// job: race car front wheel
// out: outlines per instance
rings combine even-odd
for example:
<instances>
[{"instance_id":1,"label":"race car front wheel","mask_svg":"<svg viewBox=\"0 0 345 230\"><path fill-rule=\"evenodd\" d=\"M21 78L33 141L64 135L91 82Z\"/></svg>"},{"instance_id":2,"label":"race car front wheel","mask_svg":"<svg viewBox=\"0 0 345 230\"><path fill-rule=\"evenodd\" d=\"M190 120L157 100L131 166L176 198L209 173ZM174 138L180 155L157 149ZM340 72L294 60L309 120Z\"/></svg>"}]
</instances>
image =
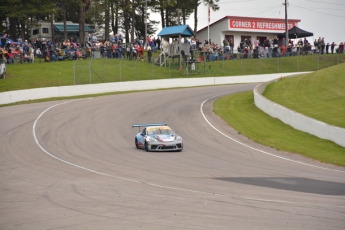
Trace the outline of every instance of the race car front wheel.
<instances>
[{"instance_id":1,"label":"race car front wheel","mask_svg":"<svg viewBox=\"0 0 345 230\"><path fill-rule=\"evenodd\" d=\"M135 138L135 145L137 149L139 149L138 142L137 138Z\"/></svg>"},{"instance_id":2,"label":"race car front wheel","mask_svg":"<svg viewBox=\"0 0 345 230\"><path fill-rule=\"evenodd\" d=\"M149 150L147 142L145 140L145 151L148 152Z\"/></svg>"}]
</instances>

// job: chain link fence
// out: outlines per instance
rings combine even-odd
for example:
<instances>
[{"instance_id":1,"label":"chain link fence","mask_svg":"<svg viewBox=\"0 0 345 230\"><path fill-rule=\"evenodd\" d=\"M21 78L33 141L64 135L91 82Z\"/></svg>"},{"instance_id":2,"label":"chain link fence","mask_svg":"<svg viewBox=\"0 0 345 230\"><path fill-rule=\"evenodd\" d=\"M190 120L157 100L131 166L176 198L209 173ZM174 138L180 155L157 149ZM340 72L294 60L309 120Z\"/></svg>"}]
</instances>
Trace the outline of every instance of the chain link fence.
<instances>
[{"instance_id":1,"label":"chain link fence","mask_svg":"<svg viewBox=\"0 0 345 230\"><path fill-rule=\"evenodd\" d=\"M149 61L146 50L143 56L139 58L133 55L129 56L125 55L113 58L106 55L92 53L88 60L81 61L77 59L74 64L74 84L86 84L108 82L114 82L174 78L181 78L217 76L234 76L260 74L279 73L314 71L329 67L338 64L345 63L345 54L326 54L300 55L285 57L260 58L247 57L241 54L236 54L229 56L224 55L216 57L208 53L196 52L193 58L186 56L181 59L178 57L168 57L161 65L159 61L162 57L160 51L152 52L152 56Z\"/></svg>"}]
</instances>

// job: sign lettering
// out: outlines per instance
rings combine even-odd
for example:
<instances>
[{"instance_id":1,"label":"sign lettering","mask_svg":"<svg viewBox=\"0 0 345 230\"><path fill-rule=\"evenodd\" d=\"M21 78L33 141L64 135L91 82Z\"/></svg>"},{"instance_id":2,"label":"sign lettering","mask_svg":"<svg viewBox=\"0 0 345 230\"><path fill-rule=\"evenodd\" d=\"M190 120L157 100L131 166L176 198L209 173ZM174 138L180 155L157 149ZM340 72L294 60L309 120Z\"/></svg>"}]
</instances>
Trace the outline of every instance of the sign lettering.
<instances>
[{"instance_id":1,"label":"sign lettering","mask_svg":"<svg viewBox=\"0 0 345 230\"><path fill-rule=\"evenodd\" d=\"M230 28L248 29L263 30L281 30L285 31L285 22L273 21L267 22L269 21L263 21L243 20L230 20ZM293 28L296 24L295 22L289 22L288 25L288 29L289 29Z\"/></svg>"}]
</instances>

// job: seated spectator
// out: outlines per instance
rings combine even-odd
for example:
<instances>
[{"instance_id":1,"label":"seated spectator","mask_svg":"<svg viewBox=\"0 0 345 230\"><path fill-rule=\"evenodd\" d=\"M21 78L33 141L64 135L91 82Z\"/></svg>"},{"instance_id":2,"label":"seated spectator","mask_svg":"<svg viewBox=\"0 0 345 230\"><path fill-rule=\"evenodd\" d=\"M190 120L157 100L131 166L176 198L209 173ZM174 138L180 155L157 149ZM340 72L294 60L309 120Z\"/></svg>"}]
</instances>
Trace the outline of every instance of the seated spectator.
<instances>
[{"instance_id":1,"label":"seated spectator","mask_svg":"<svg viewBox=\"0 0 345 230\"><path fill-rule=\"evenodd\" d=\"M30 52L25 52L24 57L24 62L28 63L32 63L33 61L29 53Z\"/></svg>"},{"instance_id":2,"label":"seated spectator","mask_svg":"<svg viewBox=\"0 0 345 230\"><path fill-rule=\"evenodd\" d=\"M7 64L11 64L14 63L14 59L15 53L12 49L11 47L6 54L6 56L5 56L7 60Z\"/></svg>"},{"instance_id":3,"label":"seated spectator","mask_svg":"<svg viewBox=\"0 0 345 230\"><path fill-rule=\"evenodd\" d=\"M214 60L217 61L218 59L218 52L217 48L214 52Z\"/></svg>"},{"instance_id":4,"label":"seated spectator","mask_svg":"<svg viewBox=\"0 0 345 230\"><path fill-rule=\"evenodd\" d=\"M75 53L77 58L81 59L82 58L82 54L78 48Z\"/></svg>"},{"instance_id":5,"label":"seated spectator","mask_svg":"<svg viewBox=\"0 0 345 230\"><path fill-rule=\"evenodd\" d=\"M36 52L36 56L40 58L44 57L43 56L42 52L41 52L40 48L37 48Z\"/></svg>"},{"instance_id":6,"label":"seated spectator","mask_svg":"<svg viewBox=\"0 0 345 230\"><path fill-rule=\"evenodd\" d=\"M4 63L6 58L5 56L7 53L6 49L5 49L1 47L0 48L0 62L1 64L4 60Z\"/></svg>"}]
</instances>

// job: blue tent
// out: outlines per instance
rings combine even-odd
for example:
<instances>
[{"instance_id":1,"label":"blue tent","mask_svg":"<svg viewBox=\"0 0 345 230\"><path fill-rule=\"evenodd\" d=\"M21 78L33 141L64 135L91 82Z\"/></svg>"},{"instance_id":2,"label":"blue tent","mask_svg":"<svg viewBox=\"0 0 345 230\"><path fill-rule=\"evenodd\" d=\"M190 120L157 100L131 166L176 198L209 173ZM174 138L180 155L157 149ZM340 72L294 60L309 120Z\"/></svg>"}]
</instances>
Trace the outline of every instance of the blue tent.
<instances>
[{"instance_id":1,"label":"blue tent","mask_svg":"<svg viewBox=\"0 0 345 230\"><path fill-rule=\"evenodd\" d=\"M190 25L180 25L176 26L172 26L163 28L159 33L158 36L163 37L169 37L173 38L184 37L190 37L195 36L194 31L188 26Z\"/></svg>"}]
</instances>

